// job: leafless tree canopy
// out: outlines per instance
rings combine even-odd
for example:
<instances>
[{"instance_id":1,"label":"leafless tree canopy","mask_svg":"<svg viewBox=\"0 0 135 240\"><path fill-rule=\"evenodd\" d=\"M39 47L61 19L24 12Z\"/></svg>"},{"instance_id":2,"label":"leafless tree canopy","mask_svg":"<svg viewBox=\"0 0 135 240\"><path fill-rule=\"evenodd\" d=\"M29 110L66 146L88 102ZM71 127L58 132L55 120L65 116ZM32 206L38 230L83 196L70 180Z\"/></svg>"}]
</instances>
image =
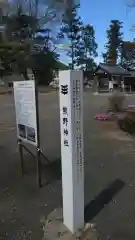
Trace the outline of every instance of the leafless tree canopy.
<instances>
[{"instance_id":1,"label":"leafless tree canopy","mask_svg":"<svg viewBox=\"0 0 135 240\"><path fill-rule=\"evenodd\" d=\"M134 7L135 7L135 0L126 0L126 6L131 8Z\"/></svg>"},{"instance_id":2,"label":"leafless tree canopy","mask_svg":"<svg viewBox=\"0 0 135 240\"><path fill-rule=\"evenodd\" d=\"M23 13L38 19L38 23L40 27L41 28L47 24L48 23L53 26L55 23L61 24L62 16L66 9L66 8L73 7L74 3L75 0L12 0L10 3L10 13L17 13L15 12L19 9L17 8L21 8Z\"/></svg>"},{"instance_id":3,"label":"leafless tree canopy","mask_svg":"<svg viewBox=\"0 0 135 240\"><path fill-rule=\"evenodd\" d=\"M49 11L54 13L54 12L58 14L62 13L64 11L67 4L69 1L69 3L73 1L74 0L12 0L12 2L10 3L12 11L16 11L17 8L20 7L22 8L24 12L31 16L35 16L40 17L44 15Z\"/></svg>"}]
</instances>

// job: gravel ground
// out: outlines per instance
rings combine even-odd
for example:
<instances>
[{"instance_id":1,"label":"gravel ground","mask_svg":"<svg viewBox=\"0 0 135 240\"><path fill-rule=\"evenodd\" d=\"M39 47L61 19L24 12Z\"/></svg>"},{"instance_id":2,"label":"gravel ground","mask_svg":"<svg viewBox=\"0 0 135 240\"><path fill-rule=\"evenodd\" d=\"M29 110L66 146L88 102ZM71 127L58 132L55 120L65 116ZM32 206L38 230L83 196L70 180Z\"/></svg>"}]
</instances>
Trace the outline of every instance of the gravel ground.
<instances>
[{"instance_id":1,"label":"gravel ground","mask_svg":"<svg viewBox=\"0 0 135 240\"><path fill-rule=\"evenodd\" d=\"M42 239L43 235L42 225L47 215L55 208L61 206L61 184L60 161L60 140L58 92L51 92L53 93L39 94L40 122L41 144L45 154L53 163L52 169L43 164L42 173L43 181L49 181L49 184L38 190L36 182L36 165L34 159L25 152L25 163L26 173L23 180L21 176L19 155L16 143L15 116L13 99L13 95L6 95L0 96L0 192L0 240L35 240ZM114 240L135 240L135 233L134 229L135 221L135 209L134 205L135 199L135 143L134 139L118 131L116 126L111 126L101 122L94 120L94 114L105 111L107 107L107 96L94 96L88 92L84 92L84 134L85 168L85 206L85 220L90 220L97 224L97 228L99 232L101 240L111 239ZM129 96L125 104L134 103L134 96Z\"/></svg>"}]
</instances>

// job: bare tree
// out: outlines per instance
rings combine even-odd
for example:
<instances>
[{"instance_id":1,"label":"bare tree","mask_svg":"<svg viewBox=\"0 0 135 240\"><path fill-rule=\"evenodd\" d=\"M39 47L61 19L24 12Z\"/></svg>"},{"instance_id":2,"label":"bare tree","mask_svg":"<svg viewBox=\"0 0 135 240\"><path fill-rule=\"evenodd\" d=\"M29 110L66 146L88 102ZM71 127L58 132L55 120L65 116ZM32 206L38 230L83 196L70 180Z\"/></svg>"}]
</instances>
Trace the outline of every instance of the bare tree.
<instances>
[{"instance_id":1,"label":"bare tree","mask_svg":"<svg viewBox=\"0 0 135 240\"><path fill-rule=\"evenodd\" d=\"M11 8L10 6L11 13L17 11L17 9L21 7L21 8L25 15L26 14L33 17L38 18L39 21L41 25L43 25L47 23L52 21L56 21L60 20L60 16L62 12L63 13L65 6L64 0L12 0L12 1L10 4Z\"/></svg>"},{"instance_id":2,"label":"bare tree","mask_svg":"<svg viewBox=\"0 0 135 240\"><path fill-rule=\"evenodd\" d=\"M130 8L135 7L135 0L126 0L126 6L128 7L132 7Z\"/></svg>"},{"instance_id":3,"label":"bare tree","mask_svg":"<svg viewBox=\"0 0 135 240\"><path fill-rule=\"evenodd\" d=\"M135 0L126 0L127 12L127 14L133 9L135 8ZM135 32L135 25L134 23L131 27L130 31L133 32Z\"/></svg>"}]
</instances>

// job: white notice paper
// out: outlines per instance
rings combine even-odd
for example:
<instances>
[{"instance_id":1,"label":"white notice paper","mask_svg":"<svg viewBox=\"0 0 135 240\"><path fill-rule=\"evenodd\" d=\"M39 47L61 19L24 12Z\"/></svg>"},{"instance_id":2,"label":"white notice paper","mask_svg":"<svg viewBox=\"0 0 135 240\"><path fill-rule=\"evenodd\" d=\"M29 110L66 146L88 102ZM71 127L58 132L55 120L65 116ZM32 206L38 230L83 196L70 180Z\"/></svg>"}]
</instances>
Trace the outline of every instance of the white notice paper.
<instances>
[{"instance_id":1,"label":"white notice paper","mask_svg":"<svg viewBox=\"0 0 135 240\"><path fill-rule=\"evenodd\" d=\"M22 81L14 82L14 91L15 109L16 113L17 133L17 137L23 141L37 146L37 120L36 105L35 86L35 81L31 80L27 80L29 81Z\"/></svg>"}]
</instances>

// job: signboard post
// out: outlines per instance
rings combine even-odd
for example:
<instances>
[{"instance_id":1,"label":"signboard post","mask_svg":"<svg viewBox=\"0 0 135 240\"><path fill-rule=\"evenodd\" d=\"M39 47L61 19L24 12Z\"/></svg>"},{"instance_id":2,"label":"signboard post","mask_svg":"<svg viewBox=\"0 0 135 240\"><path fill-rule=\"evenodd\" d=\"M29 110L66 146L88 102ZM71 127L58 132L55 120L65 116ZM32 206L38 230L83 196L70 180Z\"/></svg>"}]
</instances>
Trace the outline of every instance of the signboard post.
<instances>
[{"instance_id":1,"label":"signboard post","mask_svg":"<svg viewBox=\"0 0 135 240\"><path fill-rule=\"evenodd\" d=\"M37 162L37 176L38 186L41 187L41 170L40 155L41 155L45 158L48 163L50 163L50 161L45 157L40 148L39 122L38 103L38 95L36 87L35 82L34 80L31 80L27 81L20 81L14 82L14 92L15 108L16 114L17 132L17 136L19 148L21 163L22 176L24 173L24 169L23 152L23 148L34 157L36 157L36 158ZM37 152L36 156L26 147L26 144L30 144L36 147Z\"/></svg>"},{"instance_id":2,"label":"signboard post","mask_svg":"<svg viewBox=\"0 0 135 240\"><path fill-rule=\"evenodd\" d=\"M63 198L63 217L65 226L73 233L74 233L79 229L84 227L84 164L83 141L83 75L82 71L77 71L71 70L73 71L67 70L69 71L60 71L60 81L59 85L60 97L60 108L61 142L61 148L62 170L62 176Z\"/></svg>"}]
</instances>

